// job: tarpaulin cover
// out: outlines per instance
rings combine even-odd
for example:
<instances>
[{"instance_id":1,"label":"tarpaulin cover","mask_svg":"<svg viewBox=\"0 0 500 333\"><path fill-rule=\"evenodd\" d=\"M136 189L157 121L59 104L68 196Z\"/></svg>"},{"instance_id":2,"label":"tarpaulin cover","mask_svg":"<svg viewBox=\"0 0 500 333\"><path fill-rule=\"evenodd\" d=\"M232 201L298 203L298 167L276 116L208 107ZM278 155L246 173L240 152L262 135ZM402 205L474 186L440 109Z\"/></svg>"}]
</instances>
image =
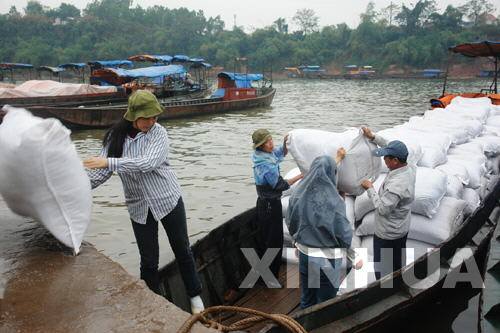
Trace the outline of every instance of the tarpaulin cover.
<instances>
[{"instance_id":1,"label":"tarpaulin cover","mask_svg":"<svg viewBox=\"0 0 500 333\"><path fill-rule=\"evenodd\" d=\"M80 69L85 67L86 65L86 63L65 63L67 64L62 64L57 67L66 68L76 68Z\"/></svg>"},{"instance_id":2,"label":"tarpaulin cover","mask_svg":"<svg viewBox=\"0 0 500 333\"><path fill-rule=\"evenodd\" d=\"M179 75L184 74L188 71L181 65L168 65L166 66L155 66L128 70L120 68L111 68L105 69L114 73L118 76L123 77L139 78L140 77L154 78L175 75Z\"/></svg>"},{"instance_id":3,"label":"tarpaulin cover","mask_svg":"<svg viewBox=\"0 0 500 333\"><path fill-rule=\"evenodd\" d=\"M92 66L99 65L103 67L118 67L120 66L133 67L133 62L129 60L107 60L105 61L93 61L87 63Z\"/></svg>"},{"instance_id":4,"label":"tarpaulin cover","mask_svg":"<svg viewBox=\"0 0 500 333\"><path fill-rule=\"evenodd\" d=\"M169 55L153 55L143 54L141 55L137 55L129 57L128 60L146 62L158 62L169 63L172 61L173 57Z\"/></svg>"},{"instance_id":5,"label":"tarpaulin cover","mask_svg":"<svg viewBox=\"0 0 500 333\"><path fill-rule=\"evenodd\" d=\"M174 55L173 60L173 61L182 62L186 62L190 60L190 58L186 55L182 55L178 54L180 55Z\"/></svg>"},{"instance_id":6,"label":"tarpaulin cover","mask_svg":"<svg viewBox=\"0 0 500 333\"><path fill-rule=\"evenodd\" d=\"M500 42L490 41L482 41L484 42L469 43L461 44L450 48L449 50L455 53L459 53L465 56L472 57L488 57L493 56L500 57Z\"/></svg>"},{"instance_id":7,"label":"tarpaulin cover","mask_svg":"<svg viewBox=\"0 0 500 333\"><path fill-rule=\"evenodd\" d=\"M221 72L216 76L229 79L235 81L236 85L236 87L241 88L250 88L251 86L251 82L254 81L258 81L263 79L263 75L261 74L251 74L227 72Z\"/></svg>"},{"instance_id":8,"label":"tarpaulin cover","mask_svg":"<svg viewBox=\"0 0 500 333\"><path fill-rule=\"evenodd\" d=\"M45 66L41 66L37 68L37 70L42 71L48 71L54 73L59 73L64 71L64 68L58 67Z\"/></svg>"},{"instance_id":9,"label":"tarpaulin cover","mask_svg":"<svg viewBox=\"0 0 500 333\"><path fill-rule=\"evenodd\" d=\"M80 95L102 93L112 93L117 91L117 87L111 86L107 87L84 84L62 83L50 80L30 80L14 88L0 88L0 98L13 98L32 97L55 96Z\"/></svg>"},{"instance_id":10,"label":"tarpaulin cover","mask_svg":"<svg viewBox=\"0 0 500 333\"><path fill-rule=\"evenodd\" d=\"M22 69L33 68L33 65L29 64L17 63L0 63L0 69Z\"/></svg>"}]
</instances>

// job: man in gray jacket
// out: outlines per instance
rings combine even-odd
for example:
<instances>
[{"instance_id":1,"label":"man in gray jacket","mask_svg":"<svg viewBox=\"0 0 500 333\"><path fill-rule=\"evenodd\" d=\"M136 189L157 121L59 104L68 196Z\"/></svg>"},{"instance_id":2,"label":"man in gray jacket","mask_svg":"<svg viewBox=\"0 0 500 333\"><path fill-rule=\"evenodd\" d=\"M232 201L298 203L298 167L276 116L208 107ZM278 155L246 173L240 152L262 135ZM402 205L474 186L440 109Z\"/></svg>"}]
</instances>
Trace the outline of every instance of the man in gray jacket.
<instances>
[{"instance_id":1,"label":"man in gray jacket","mask_svg":"<svg viewBox=\"0 0 500 333\"><path fill-rule=\"evenodd\" d=\"M375 207L375 231L373 243L373 250L376 278L379 279L384 275L397 270L404 266L406 260L405 255L406 241L410 226L411 212L410 206L414 200L415 190L416 167L407 164L408 151L406 146L403 142L395 140L388 143L385 139L375 134L367 127L362 128L365 136L376 143L380 148L374 151L375 156L383 156L385 163L390 170L378 192L374 190L372 182L365 180L361 184L366 190ZM392 268L390 263L392 258Z\"/></svg>"}]
</instances>

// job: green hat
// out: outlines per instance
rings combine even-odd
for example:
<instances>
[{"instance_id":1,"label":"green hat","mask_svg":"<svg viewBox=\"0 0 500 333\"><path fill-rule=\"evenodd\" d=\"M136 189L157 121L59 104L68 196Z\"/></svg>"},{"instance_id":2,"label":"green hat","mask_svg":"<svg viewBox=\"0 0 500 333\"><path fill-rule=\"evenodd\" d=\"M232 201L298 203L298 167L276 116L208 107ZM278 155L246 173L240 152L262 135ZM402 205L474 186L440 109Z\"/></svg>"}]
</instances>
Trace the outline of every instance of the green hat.
<instances>
[{"instance_id":1,"label":"green hat","mask_svg":"<svg viewBox=\"0 0 500 333\"><path fill-rule=\"evenodd\" d=\"M163 108L158 101L155 95L149 91L145 90L137 90L129 97L128 102L128 106L127 111L124 115L125 119L132 122L137 120L139 118L149 118L156 117L164 111Z\"/></svg>"},{"instance_id":2,"label":"green hat","mask_svg":"<svg viewBox=\"0 0 500 333\"><path fill-rule=\"evenodd\" d=\"M255 149L260 146L264 144L270 137L271 139L271 133L266 129L258 129L252 134L253 148Z\"/></svg>"}]
</instances>

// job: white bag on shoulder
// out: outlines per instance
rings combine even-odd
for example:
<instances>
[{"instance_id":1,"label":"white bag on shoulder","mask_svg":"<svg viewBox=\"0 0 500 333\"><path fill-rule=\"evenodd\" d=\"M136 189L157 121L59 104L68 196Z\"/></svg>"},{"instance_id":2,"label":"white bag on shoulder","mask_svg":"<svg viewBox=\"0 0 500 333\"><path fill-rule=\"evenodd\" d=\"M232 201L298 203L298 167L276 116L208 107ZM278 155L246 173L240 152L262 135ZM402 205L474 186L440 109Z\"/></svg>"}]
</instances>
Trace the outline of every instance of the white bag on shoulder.
<instances>
[{"instance_id":1,"label":"white bag on shoulder","mask_svg":"<svg viewBox=\"0 0 500 333\"><path fill-rule=\"evenodd\" d=\"M3 150L0 159L0 191L10 209L18 214L31 217L39 221L60 241L67 246L73 248L75 253L79 252L84 234L90 222L92 200L90 182L80 159L70 138L70 132L57 119L42 119L34 116L24 109L6 107L7 113L0 127L0 146Z\"/></svg>"}]
</instances>

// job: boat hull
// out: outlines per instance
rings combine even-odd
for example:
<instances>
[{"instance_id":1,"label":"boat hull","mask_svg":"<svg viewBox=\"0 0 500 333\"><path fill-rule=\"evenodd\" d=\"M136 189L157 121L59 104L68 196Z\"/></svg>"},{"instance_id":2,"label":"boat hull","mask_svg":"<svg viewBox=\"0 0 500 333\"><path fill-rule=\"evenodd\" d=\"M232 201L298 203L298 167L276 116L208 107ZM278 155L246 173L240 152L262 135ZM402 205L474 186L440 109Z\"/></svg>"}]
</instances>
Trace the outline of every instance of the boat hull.
<instances>
[{"instance_id":1,"label":"boat hull","mask_svg":"<svg viewBox=\"0 0 500 333\"><path fill-rule=\"evenodd\" d=\"M389 320L396 315L400 316L416 306L440 294L445 279L460 271L460 266L450 265L457 250L465 248L470 254L466 260L471 261L485 253L488 241L499 218L498 214L491 220L490 215L497 205L500 194L500 183L497 179L490 188L490 192L481 205L462 225L451 237L439 246L402 269L372 283L363 289L358 289L303 310L295 310L299 301L297 295L287 300L294 302L283 311L284 307L280 304L272 307L270 311L288 314L302 324L307 331L326 332L351 332L364 331ZM239 215L212 231L192 246L193 252L204 289L202 296L207 306L226 304L236 304L227 297L235 291L240 291L244 294L235 299L244 299L253 290L243 291L237 289L251 268L241 250L243 248L256 248L258 243L255 220L255 208ZM185 310L189 309L188 298L183 289L178 286L183 284L175 261L160 270L163 294L172 302ZM415 285L409 286L403 281L409 281L412 276L423 278L428 276L427 267L429 262L437 263L438 277L433 284L422 284L418 289ZM256 310L268 309L268 304L275 302L275 298L265 293L274 292L269 289L261 290L256 298L261 297L260 302L252 302ZM262 332L285 332L282 328L274 326L262 328ZM393 288L387 288L387 283L392 283Z\"/></svg>"},{"instance_id":2,"label":"boat hull","mask_svg":"<svg viewBox=\"0 0 500 333\"><path fill-rule=\"evenodd\" d=\"M31 112L36 116L44 118L56 118L60 120L67 126L71 128L81 129L86 128L106 128L111 126L122 118L127 106L123 105L115 106L110 104L109 106L87 107L62 107L36 106L28 107ZM192 117L202 115L242 110L259 107L265 107L270 106L275 94L275 89L269 89L266 93L251 99L246 99L225 101L220 99L207 99L175 101L162 104L166 112L160 115L159 119L172 119Z\"/></svg>"}]
</instances>

